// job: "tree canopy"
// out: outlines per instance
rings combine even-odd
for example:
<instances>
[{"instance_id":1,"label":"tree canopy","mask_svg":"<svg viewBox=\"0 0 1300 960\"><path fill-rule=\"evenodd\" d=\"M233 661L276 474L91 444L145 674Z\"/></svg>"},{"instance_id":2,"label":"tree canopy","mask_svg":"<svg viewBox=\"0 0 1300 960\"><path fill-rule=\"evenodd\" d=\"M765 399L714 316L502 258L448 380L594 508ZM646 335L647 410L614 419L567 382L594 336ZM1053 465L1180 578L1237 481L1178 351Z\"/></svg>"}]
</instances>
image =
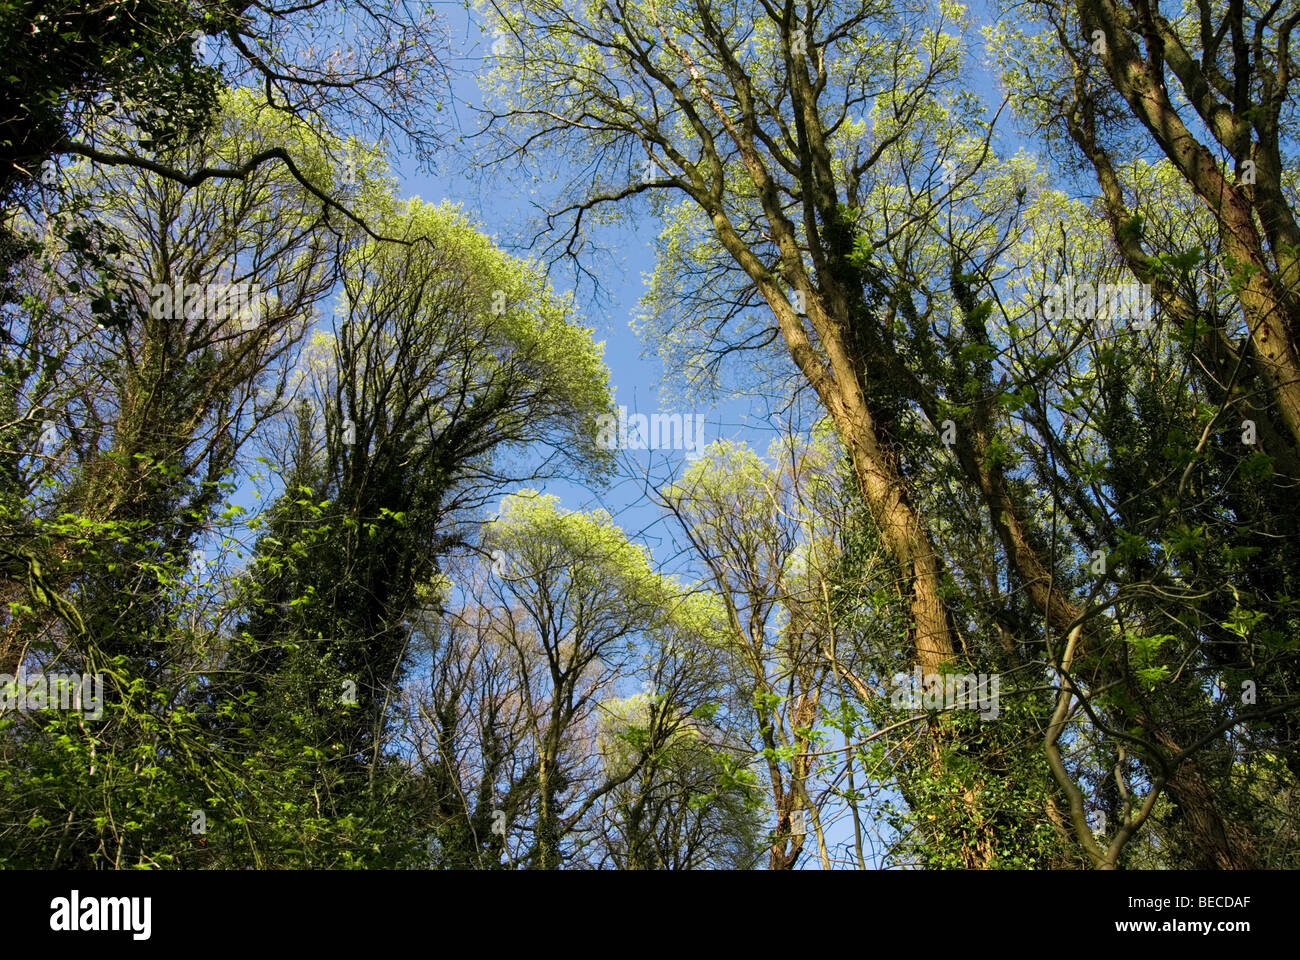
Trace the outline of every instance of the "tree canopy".
<instances>
[{"instance_id":1,"label":"tree canopy","mask_svg":"<svg viewBox=\"0 0 1300 960\"><path fill-rule=\"evenodd\" d=\"M317 0L301 4L0 2L7 80L0 138L0 865L37 868L792 869L1291 869L1300 858L1300 239L1293 9L1245 0L1046 0L979 8L926 0L485 0L462 13ZM616 338L605 313L619 286L607 263L632 230L650 235L630 333ZM415 196L418 171L468 172L490 197L478 206ZM661 389L662 409L629 414L622 390Z\"/></svg>"}]
</instances>

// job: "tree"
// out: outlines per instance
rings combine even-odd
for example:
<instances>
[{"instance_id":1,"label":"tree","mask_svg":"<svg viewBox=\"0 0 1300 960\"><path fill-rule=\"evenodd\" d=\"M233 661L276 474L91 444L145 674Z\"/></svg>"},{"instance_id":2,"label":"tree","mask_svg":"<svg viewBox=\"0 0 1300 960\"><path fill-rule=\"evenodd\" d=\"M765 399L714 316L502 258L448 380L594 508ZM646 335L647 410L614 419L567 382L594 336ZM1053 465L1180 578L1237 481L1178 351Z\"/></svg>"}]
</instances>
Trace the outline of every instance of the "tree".
<instances>
[{"instance_id":1,"label":"tree","mask_svg":"<svg viewBox=\"0 0 1300 960\"><path fill-rule=\"evenodd\" d=\"M420 248L369 241L352 251L345 264L344 302L326 360L304 386L317 398L299 407L283 492L261 533L243 590L244 621L238 625L225 666L233 679L213 685L211 703L254 695L266 711L259 724L287 736L305 735L321 754L351 773L350 791L379 804L378 773L386 763L396 691L410 665L412 624L421 590L437 576L439 560L473 536L473 510L502 485L580 465L600 469L593 435L596 411L608 407L606 376L588 330L574 323L567 303L553 296L527 266L501 253L454 209L413 203L391 213L390 228L435 241L436 256ZM527 445L552 451L521 477L500 466Z\"/></svg>"},{"instance_id":2,"label":"tree","mask_svg":"<svg viewBox=\"0 0 1300 960\"><path fill-rule=\"evenodd\" d=\"M705 689L691 669L698 638L716 630L717 612L705 597L686 593L678 584L652 570L645 550L630 543L603 512L571 513L558 511L555 499L524 491L506 500L485 541L505 564L491 589L502 606L493 628L516 657L516 687L529 720L536 791L531 838L518 859L536 868L555 869L581 849L565 849L607 794L636 777L650 760L671 742L688 719ZM641 653L646 656L652 681L665 698L650 705L647 725L625 742L635 748L618 762L601 764L588 745L598 734L602 703L612 698L615 684L634 670Z\"/></svg>"},{"instance_id":3,"label":"tree","mask_svg":"<svg viewBox=\"0 0 1300 960\"><path fill-rule=\"evenodd\" d=\"M1237 3L1200 4L1195 14L1170 20L1148 3L1086 2L1063 5L1035 5L1050 31L1025 47L1036 60L1034 72L1021 69L1022 57L1007 57L1009 72L1017 78L1017 96L1032 115L1064 132L1098 179L1104 212L1122 257L1137 276L1155 285L1173 320L1181 322L1201 297L1181 290L1178 273L1155 257L1131 198L1139 180L1114 159L1124 142L1152 142L1215 225L1220 277L1229 282L1247 335L1240 345L1212 339L1214 347L1245 359L1270 393L1292 460L1300 437L1300 354L1295 335L1300 323L1300 227L1296 223L1294 182L1287 183L1285 151L1293 149L1297 131L1294 102L1288 95L1294 67L1290 36L1300 18L1278 6Z\"/></svg>"},{"instance_id":4,"label":"tree","mask_svg":"<svg viewBox=\"0 0 1300 960\"><path fill-rule=\"evenodd\" d=\"M638 777L620 783L611 793L600 823L613 868L620 869L751 869L763 850L761 789L757 777L737 745L721 749L708 725L716 706L705 704L642 765ZM636 753L655 724L659 693L647 693L607 704L600 735L601 751L612 777L622 780L620 768L637 760Z\"/></svg>"},{"instance_id":5,"label":"tree","mask_svg":"<svg viewBox=\"0 0 1300 960\"><path fill-rule=\"evenodd\" d=\"M822 576L830 562L815 555L827 546L804 496L819 466L825 467L826 451L793 451L774 444L772 453L780 465L772 471L747 447L718 442L687 470L680 481L661 492L663 506L676 518L707 574L704 581L721 599L727 614L727 649L732 661L727 675L728 711L751 714L745 728L755 758L762 758L775 819L770 830L770 869L791 869L799 862L807 835L806 816L826 870L830 866L813 783L820 765L815 758L825 739L816 732L831 694Z\"/></svg>"},{"instance_id":6,"label":"tree","mask_svg":"<svg viewBox=\"0 0 1300 960\"><path fill-rule=\"evenodd\" d=\"M69 192L83 199L50 223L22 225L20 229L43 242L41 259L32 263L19 288L29 309L15 326L22 348L6 360L5 479L11 550L42 559L52 592L61 593L71 587L108 605L81 611L92 639L110 650L149 650L124 638L147 636L159 611L140 601L158 584L133 580L136 559L169 560L184 568L219 506L244 441L285 402L289 357L306 332L306 316L332 283L331 242L321 215L302 206L301 187L282 171L267 170L245 181L220 181L190 192L140 171L108 173L86 169L69 176ZM302 130L293 123L255 121L247 96L226 97L221 118L207 135L187 148L195 157L236 155L252 138L301 144ZM75 253L91 233L109 239L118 252L110 273L93 270ZM5 669L11 673L21 653L12 628L6 632ZM82 521L58 533L59 518L74 514ZM87 546L98 560L83 567ZM172 303L177 285L189 297ZM101 297L98 312L86 304Z\"/></svg>"},{"instance_id":7,"label":"tree","mask_svg":"<svg viewBox=\"0 0 1300 960\"><path fill-rule=\"evenodd\" d=\"M1198 848L1218 866L1255 864L1251 841L1215 805L1214 794L1233 796L1231 785L1217 790L1184 745L1216 738L1231 714L1264 741L1296 742L1288 702L1296 682L1284 635L1292 618L1289 589L1274 574L1292 564L1258 566L1243 559L1293 523L1292 511L1272 505L1300 474L1295 447L1295 295L1294 220L1282 157L1294 139L1294 111L1285 98L1290 72L1289 35L1296 21L1273 9L1205 5L1173 22L1147 4L1037 5L1042 20L1024 29L1001 27L993 34L1014 106L1057 150L1091 169L1100 190L1095 206L1121 262L1152 289L1159 308L1158 366L1195 389L1196 403L1163 393L1157 377L1135 391L1134 403L1122 402L1118 356L1102 357L1116 378L1107 377L1100 430L1116 439L1108 478L1120 507L1116 527L1153 545L1150 552L1129 539L1130 557L1142 556L1132 577L1170 595L1146 597L1146 635L1174 661L1182 649L1231 693L1211 706L1189 691L1171 715L1201 719L1165 724L1148 710L1138 715L1171 763L1155 760L1188 824L1199 833ZM1269 690L1265 717L1239 692L1248 673ZM1123 161L1150 144L1164 157L1157 163ZM1222 550L1226 564L1178 559L1203 551L1212 557ZM1163 446L1158 463L1132 453ZM1160 670L1148 642L1142 669ZM1252 610L1253 629L1240 623L1245 610ZM1145 591L1134 582L1128 600Z\"/></svg>"}]
</instances>

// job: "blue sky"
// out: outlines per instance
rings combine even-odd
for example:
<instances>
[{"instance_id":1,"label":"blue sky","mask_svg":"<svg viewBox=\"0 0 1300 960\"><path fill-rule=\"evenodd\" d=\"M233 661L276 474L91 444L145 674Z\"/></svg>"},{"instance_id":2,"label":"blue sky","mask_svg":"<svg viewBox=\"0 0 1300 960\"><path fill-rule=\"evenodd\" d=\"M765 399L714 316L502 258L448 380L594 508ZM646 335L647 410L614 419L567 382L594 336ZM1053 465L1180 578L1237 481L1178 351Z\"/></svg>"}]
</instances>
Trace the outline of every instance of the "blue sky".
<instances>
[{"instance_id":1,"label":"blue sky","mask_svg":"<svg viewBox=\"0 0 1300 960\"><path fill-rule=\"evenodd\" d=\"M604 345L604 354L616 403L634 413L666 412L705 416L704 442L721 439L744 440L764 454L774 433L748 401L734 400L713 406L702 403L683 405L662 400L662 365L631 328L644 287L644 276L654 268L653 244L659 224L648 216L637 217L628 227L611 227L596 238L603 249L600 264L603 289L599 299L558 267L551 277L558 293L576 291L581 319ZM608 487L601 488L559 480L536 484L541 491L559 496L563 508L574 510L606 509L631 537L650 546L656 561L671 567L681 552L668 541L672 531L643 495L644 469L662 481L687 465L684 450L620 451L623 468ZM401 196L417 196L428 202L454 201L508 252L524 257L533 255L528 218L534 214L521 187L512 191L468 176L454 153L440 159L441 169L431 173L421 169L411 157L392 157ZM474 72L490 54L491 36L484 43L463 9L454 8L449 15L457 18L456 38L464 55L459 61L464 71L454 88L458 116L467 141L477 122L473 108L483 102Z\"/></svg>"}]
</instances>

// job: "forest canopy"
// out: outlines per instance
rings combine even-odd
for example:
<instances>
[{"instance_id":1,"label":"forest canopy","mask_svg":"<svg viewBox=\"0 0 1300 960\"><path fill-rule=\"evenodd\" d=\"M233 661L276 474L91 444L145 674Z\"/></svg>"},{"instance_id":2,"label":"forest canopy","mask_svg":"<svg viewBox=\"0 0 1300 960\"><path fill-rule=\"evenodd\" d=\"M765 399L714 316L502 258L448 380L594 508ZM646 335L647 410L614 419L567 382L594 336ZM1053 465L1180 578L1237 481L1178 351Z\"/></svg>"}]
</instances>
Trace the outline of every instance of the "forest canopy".
<instances>
[{"instance_id":1,"label":"forest canopy","mask_svg":"<svg viewBox=\"0 0 1300 960\"><path fill-rule=\"evenodd\" d=\"M6 77L0 155L0 866L45 869L1247 869L1300 867L1300 249L1295 9L1251 0L1051 0L966 6L941 0L530 0L476 4L0 2Z\"/></svg>"}]
</instances>

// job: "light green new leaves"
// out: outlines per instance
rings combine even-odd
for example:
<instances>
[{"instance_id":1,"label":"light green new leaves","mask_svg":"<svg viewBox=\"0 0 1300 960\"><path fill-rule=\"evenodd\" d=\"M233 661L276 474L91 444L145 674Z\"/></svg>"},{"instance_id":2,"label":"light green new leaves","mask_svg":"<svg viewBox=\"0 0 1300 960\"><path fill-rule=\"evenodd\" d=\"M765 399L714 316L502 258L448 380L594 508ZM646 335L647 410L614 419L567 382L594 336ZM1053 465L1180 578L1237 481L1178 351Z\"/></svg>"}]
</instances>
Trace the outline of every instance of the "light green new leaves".
<instances>
[{"instance_id":1,"label":"light green new leaves","mask_svg":"<svg viewBox=\"0 0 1300 960\"><path fill-rule=\"evenodd\" d=\"M411 246L367 241L351 255L348 269L365 280L349 291L342 309L375 313L391 310L390 297L416 313L412 320L428 350L455 357L467 380L442 385L455 398L477 402L495 397L510 383L517 389L498 417L504 433L515 441L531 441L558 434L557 445L568 458L584 461L598 471L608 465L611 455L596 446L596 417L613 405L602 346L593 340L593 330L576 322L571 296L557 296L536 266L504 253L452 203L433 205L414 199L398 205L391 215L374 220L382 232L409 239Z\"/></svg>"},{"instance_id":2,"label":"light green new leaves","mask_svg":"<svg viewBox=\"0 0 1300 960\"><path fill-rule=\"evenodd\" d=\"M653 568L651 555L644 545L632 543L605 511L567 511L560 508L558 497L524 490L505 498L485 537L487 545L505 552L509 580L523 584L518 592L554 593L555 583L566 584L564 604L556 607L554 612L572 614L574 627L585 619L610 625L622 618L620 634L646 630L660 634L679 632L703 638L716 631L721 621L721 611L714 598L685 589L675 578L662 575ZM553 626L565 626L558 619Z\"/></svg>"}]
</instances>

